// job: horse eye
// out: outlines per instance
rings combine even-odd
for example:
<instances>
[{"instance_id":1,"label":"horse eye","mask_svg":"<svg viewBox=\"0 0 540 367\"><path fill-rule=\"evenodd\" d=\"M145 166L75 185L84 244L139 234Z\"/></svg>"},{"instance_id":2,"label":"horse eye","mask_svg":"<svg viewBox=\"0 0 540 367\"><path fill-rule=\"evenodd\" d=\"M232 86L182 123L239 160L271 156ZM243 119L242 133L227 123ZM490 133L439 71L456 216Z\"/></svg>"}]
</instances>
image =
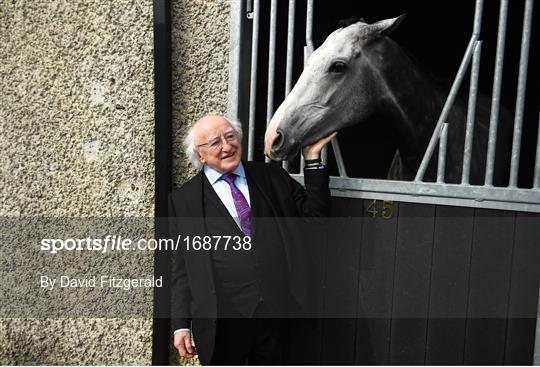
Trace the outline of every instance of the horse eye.
<instances>
[{"instance_id":1,"label":"horse eye","mask_svg":"<svg viewBox=\"0 0 540 367\"><path fill-rule=\"evenodd\" d=\"M331 73L341 73L345 71L347 67L347 66L344 62L340 61L335 61L337 62L332 63L328 71Z\"/></svg>"}]
</instances>

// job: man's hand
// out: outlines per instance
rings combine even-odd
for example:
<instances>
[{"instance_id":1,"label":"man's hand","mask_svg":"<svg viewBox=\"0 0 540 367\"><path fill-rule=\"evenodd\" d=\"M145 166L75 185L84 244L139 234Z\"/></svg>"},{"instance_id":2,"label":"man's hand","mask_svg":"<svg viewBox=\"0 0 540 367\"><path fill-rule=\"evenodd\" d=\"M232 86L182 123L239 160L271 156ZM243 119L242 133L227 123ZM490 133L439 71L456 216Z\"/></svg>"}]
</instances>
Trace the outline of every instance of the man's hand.
<instances>
[{"instance_id":1,"label":"man's hand","mask_svg":"<svg viewBox=\"0 0 540 367\"><path fill-rule=\"evenodd\" d=\"M191 341L191 332L187 331L180 331L174 335L174 346L178 351L181 357L186 358L193 358L197 353L197 352Z\"/></svg>"},{"instance_id":2,"label":"man's hand","mask_svg":"<svg viewBox=\"0 0 540 367\"><path fill-rule=\"evenodd\" d=\"M304 147L302 153L304 157L304 159L309 160L317 159L320 158L320 153L324 146L334 138L337 134L337 132L334 132L328 136L321 139L313 144Z\"/></svg>"}]
</instances>

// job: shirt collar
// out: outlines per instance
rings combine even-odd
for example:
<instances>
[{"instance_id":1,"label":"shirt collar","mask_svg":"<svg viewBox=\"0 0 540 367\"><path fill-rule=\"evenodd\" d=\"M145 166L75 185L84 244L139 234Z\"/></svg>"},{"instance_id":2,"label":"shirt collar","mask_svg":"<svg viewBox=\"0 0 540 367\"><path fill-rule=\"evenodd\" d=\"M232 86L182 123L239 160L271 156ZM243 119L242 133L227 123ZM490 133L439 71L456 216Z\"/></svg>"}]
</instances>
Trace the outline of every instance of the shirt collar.
<instances>
[{"instance_id":1,"label":"shirt collar","mask_svg":"<svg viewBox=\"0 0 540 367\"><path fill-rule=\"evenodd\" d=\"M222 173L206 165L204 165L204 172L207 178L212 185L216 183L223 175ZM239 165L232 173L238 176L245 178L245 171L242 163L241 161Z\"/></svg>"}]
</instances>

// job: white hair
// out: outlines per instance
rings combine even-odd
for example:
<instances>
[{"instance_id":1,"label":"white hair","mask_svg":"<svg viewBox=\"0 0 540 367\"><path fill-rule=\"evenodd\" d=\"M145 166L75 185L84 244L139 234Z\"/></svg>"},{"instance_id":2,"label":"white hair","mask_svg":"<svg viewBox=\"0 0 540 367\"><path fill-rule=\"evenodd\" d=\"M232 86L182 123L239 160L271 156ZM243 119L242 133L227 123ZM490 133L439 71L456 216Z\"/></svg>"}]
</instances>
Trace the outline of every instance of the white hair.
<instances>
[{"instance_id":1,"label":"white hair","mask_svg":"<svg viewBox=\"0 0 540 367\"><path fill-rule=\"evenodd\" d=\"M187 157L189 162L194 166L196 170L201 170L203 166L202 162L199 159L199 155L197 151L196 141L195 136L194 129L196 122L191 124L183 140L183 150ZM233 129L237 133L240 144L242 141L242 126L240 121L234 120L226 117L222 117L227 120Z\"/></svg>"}]
</instances>

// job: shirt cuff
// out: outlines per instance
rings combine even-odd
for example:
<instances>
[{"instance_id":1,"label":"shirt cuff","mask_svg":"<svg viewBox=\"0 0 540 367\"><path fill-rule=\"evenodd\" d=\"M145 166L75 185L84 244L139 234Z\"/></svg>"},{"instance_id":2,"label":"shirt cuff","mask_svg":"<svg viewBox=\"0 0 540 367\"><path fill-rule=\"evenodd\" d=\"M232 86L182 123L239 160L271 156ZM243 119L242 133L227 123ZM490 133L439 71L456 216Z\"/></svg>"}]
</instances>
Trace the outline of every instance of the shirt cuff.
<instances>
[{"instance_id":1,"label":"shirt cuff","mask_svg":"<svg viewBox=\"0 0 540 367\"><path fill-rule=\"evenodd\" d=\"M192 331L188 328L180 328L182 329L178 329L173 332L173 335L175 335L180 332L190 332Z\"/></svg>"}]
</instances>

